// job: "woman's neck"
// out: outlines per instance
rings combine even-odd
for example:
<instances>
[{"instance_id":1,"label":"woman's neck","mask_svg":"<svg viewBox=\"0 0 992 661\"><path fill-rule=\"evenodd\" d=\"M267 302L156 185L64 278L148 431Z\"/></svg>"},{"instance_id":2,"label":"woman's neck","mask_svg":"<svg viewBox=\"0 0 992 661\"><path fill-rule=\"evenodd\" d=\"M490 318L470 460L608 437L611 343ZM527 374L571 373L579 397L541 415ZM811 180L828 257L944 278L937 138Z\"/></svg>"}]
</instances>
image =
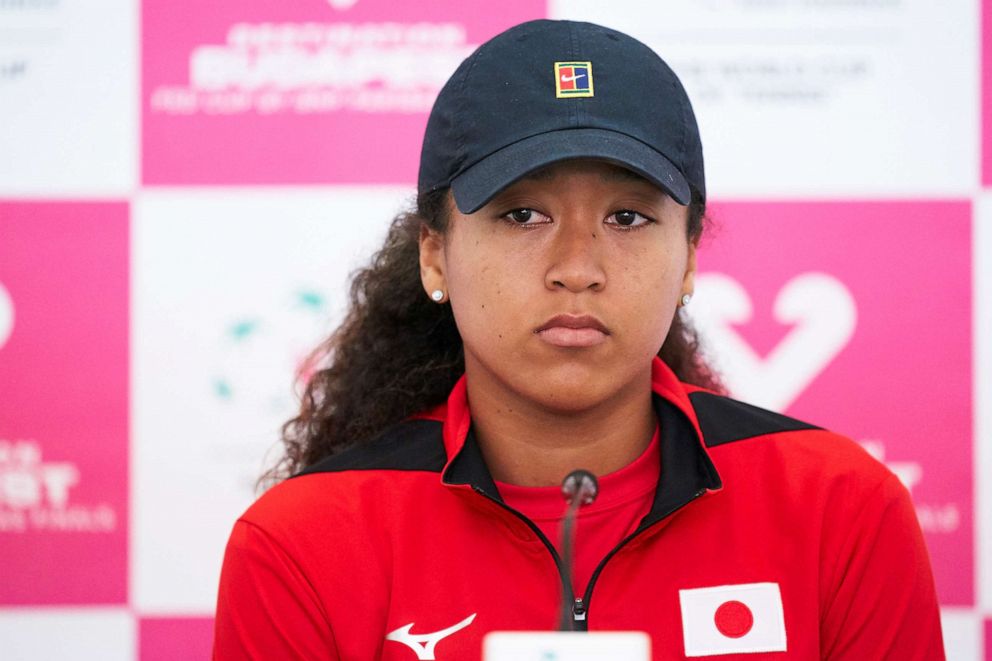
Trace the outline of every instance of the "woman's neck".
<instances>
[{"instance_id":1,"label":"woman's neck","mask_svg":"<svg viewBox=\"0 0 992 661\"><path fill-rule=\"evenodd\" d=\"M519 396L511 390L496 388L484 378L474 381L470 375L467 382L469 403L474 430L490 472L495 480L523 486L558 486L568 473L581 467L597 475L609 474L633 462L648 447L657 423L651 402L650 374L645 384L633 384L592 408L579 411L566 411L549 409Z\"/></svg>"}]
</instances>

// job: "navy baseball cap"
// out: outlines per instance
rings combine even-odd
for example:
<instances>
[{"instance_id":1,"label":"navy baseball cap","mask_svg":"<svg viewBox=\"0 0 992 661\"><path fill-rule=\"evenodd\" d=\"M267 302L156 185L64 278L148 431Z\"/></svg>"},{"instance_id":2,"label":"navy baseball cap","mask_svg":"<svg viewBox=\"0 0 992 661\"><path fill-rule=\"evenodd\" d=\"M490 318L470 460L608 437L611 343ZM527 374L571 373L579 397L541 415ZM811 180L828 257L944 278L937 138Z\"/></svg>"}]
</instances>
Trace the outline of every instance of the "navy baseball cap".
<instances>
[{"instance_id":1,"label":"navy baseball cap","mask_svg":"<svg viewBox=\"0 0 992 661\"><path fill-rule=\"evenodd\" d=\"M616 163L656 184L682 205L689 204L693 191L705 201L705 187L702 148L696 120L687 93L670 67L649 47L627 35L589 22L537 20L517 25L487 41L464 60L439 93L429 118L422 148L418 185L420 193L451 187L459 211L472 214L508 186L534 170L571 158L594 158Z\"/></svg>"}]
</instances>

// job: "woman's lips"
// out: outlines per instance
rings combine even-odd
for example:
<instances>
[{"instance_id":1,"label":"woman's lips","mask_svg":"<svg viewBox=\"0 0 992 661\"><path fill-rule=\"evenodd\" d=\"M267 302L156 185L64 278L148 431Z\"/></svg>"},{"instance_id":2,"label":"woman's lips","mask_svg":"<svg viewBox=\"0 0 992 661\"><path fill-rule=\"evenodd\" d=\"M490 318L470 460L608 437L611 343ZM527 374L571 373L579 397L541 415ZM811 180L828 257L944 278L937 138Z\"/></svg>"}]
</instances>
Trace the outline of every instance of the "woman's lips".
<instances>
[{"instance_id":1,"label":"woman's lips","mask_svg":"<svg viewBox=\"0 0 992 661\"><path fill-rule=\"evenodd\" d=\"M587 315L558 315L541 325L535 332L540 339L554 346L561 347L590 347L606 341L610 334L607 328L597 318Z\"/></svg>"}]
</instances>

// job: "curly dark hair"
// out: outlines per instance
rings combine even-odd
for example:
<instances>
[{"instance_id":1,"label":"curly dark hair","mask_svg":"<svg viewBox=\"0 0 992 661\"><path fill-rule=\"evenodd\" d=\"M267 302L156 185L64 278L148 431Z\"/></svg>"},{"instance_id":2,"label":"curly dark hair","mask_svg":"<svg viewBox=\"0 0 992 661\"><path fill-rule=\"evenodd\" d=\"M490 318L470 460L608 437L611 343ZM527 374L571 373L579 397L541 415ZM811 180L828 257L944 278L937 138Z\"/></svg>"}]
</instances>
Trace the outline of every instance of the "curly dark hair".
<instances>
[{"instance_id":1,"label":"curly dark hair","mask_svg":"<svg viewBox=\"0 0 992 661\"><path fill-rule=\"evenodd\" d=\"M281 433L286 455L262 479L262 484L281 480L351 445L374 438L379 432L413 414L442 403L464 371L462 343L450 305L438 305L425 296L420 279L419 236L423 224L443 234L450 219L450 188L419 194L415 211L398 214L392 222L384 244L366 267L356 271L351 284L349 313L337 330L312 353L307 365L318 366L304 389L299 414L284 425ZM720 392L724 391L717 377L702 358L698 335L679 310L658 356L684 381ZM687 239L698 242L708 221L704 202L694 193L688 209Z\"/></svg>"}]
</instances>

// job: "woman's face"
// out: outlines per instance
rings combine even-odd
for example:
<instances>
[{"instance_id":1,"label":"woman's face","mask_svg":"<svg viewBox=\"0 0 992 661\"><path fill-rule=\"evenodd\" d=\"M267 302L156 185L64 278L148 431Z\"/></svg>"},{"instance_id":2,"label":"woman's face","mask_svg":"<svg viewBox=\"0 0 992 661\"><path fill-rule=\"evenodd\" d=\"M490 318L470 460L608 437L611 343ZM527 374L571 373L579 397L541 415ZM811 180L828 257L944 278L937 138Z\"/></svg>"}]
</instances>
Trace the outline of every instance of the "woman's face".
<instances>
[{"instance_id":1,"label":"woman's face","mask_svg":"<svg viewBox=\"0 0 992 661\"><path fill-rule=\"evenodd\" d=\"M665 339L681 295L692 292L695 267L695 245L686 238L687 210L657 187L623 168L600 161L577 160L554 164L516 183L474 214L460 214L452 203L448 230L443 236L424 230L421 239L421 273L426 291L443 290L451 304L464 347L466 370L471 388L492 388L550 410L579 412L649 384L651 360Z\"/></svg>"}]
</instances>

